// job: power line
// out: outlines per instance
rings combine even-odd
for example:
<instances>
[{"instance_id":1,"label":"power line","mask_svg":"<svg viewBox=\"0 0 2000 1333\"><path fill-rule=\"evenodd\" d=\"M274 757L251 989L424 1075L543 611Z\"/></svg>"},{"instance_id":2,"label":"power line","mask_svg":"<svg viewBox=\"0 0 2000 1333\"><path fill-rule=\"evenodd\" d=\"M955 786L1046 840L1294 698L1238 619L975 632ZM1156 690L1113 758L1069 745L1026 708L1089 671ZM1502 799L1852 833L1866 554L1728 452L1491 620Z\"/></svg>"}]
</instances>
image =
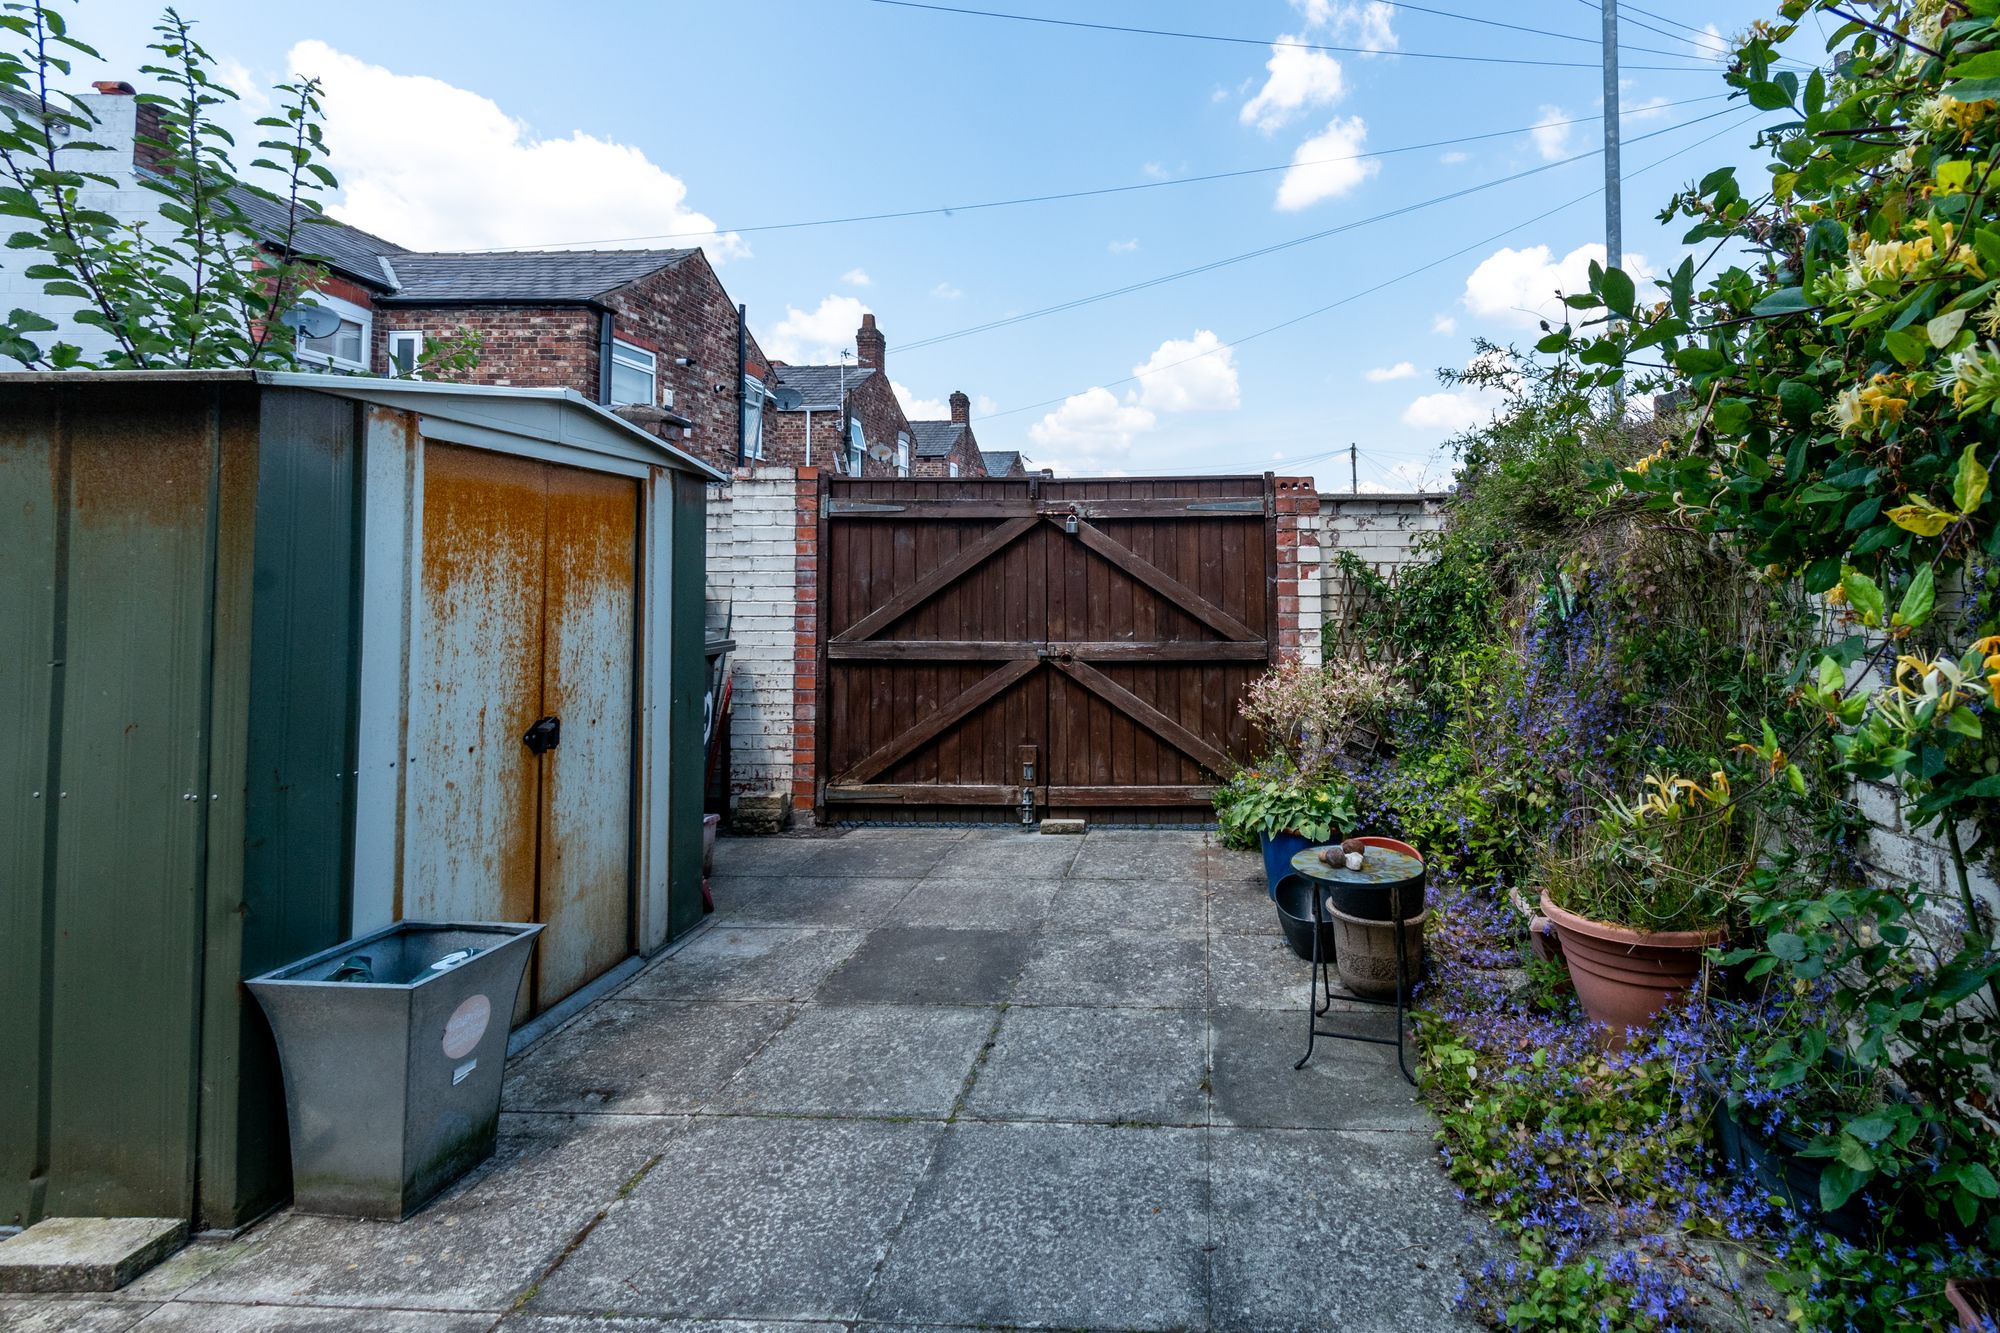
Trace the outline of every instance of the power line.
<instances>
[{"instance_id":1,"label":"power line","mask_svg":"<svg viewBox=\"0 0 2000 1333\"><path fill-rule=\"evenodd\" d=\"M1576 197L1374 285L1288 319L1176 361L1090 387L1107 389L1136 381L1245 344L1352 303L1421 274L1600 195L1603 191L1601 185ZM1628 179L1637 177L1749 123L1754 113L1688 144L1628 174ZM987 414L982 421L1036 410L1065 402L1073 393Z\"/></svg>"},{"instance_id":2,"label":"power line","mask_svg":"<svg viewBox=\"0 0 2000 1333\"><path fill-rule=\"evenodd\" d=\"M1600 147L1505 176L1298 237L1131 284L1041 308L901 344L900 351L904 354L950 341L1085 306L1262 257L1472 195L1600 155L1604 150ZM1668 134L1738 110L1733 106L1634 138L1634 143Z\"/></svg>"},{"instance_id":3,"label":"power line","mask_svg":"<svg viewBox=\"0 0 2000 1333\"><path fill-rule=\"evenodd\" d=\"M1598 42L1597 38L1493 19L1411 3L1406 0L1374 0L1393 9L1410 11L1459 21L1595 46ZM1683 59L1691 59L1685 52L1633 46L1628 46L1624 49ZM1673 33L1663 34L1678 40L1686 40ZM1389 52L1372 52L1376 54L1385 54Z\"/></svg>"},{"instance_id":4,"label":"power line","mask_svg":"<svg viewBox=\"0 0 2000 1333\"><path fill-rule=\"evenodd\" d=\"M930 3L925 0L870 0L871 3L933 12L1121 34L1158 37L1260 47L1288 47L1310 51L1414 59L1556 68L1599 68L1597 63L1513 57L1380 49L1368 47L1180 31L978 9ZM1662 65L1628 66L1634 70L1673 71L1711 73L1715 67L1710 62L1691 65Z\"/></svg>"},{"instance_id":5,"label":"power line","mask_svg":"<svg viewBox=\"0 0 2000 1333\"><path fill-rule=\"evenodd\" d=\"M556 242L530 246L480 247L469 252L482 253L522 250L553 250L578 246L609 245L733 234L737 235L938 216L1110 195L1253 176L1306 167L1396 155L1599 121L1602 115L1590 115L1352 154L1160 180L949 205L747 226ZM1662 103L1644 109L1649 111L1722 100L1733 96L1726 92Z\"/></svg>"}]
</instances>

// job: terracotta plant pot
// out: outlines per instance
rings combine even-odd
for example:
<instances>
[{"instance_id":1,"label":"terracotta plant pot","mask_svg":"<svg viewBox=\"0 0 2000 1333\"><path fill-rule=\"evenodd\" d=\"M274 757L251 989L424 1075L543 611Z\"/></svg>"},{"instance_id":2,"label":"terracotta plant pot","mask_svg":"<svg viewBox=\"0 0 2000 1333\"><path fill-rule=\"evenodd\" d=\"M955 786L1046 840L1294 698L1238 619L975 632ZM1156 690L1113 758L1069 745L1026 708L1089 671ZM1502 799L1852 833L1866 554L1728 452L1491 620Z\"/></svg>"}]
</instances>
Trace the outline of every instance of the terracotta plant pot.
<instances>
[{"instance_id":1,"label":"terracotta plant pot","mask_svg":"<svg viewBox=\"0 0 2000 1333\"><path fill-rule=\"evenodd\" d=\"M1334 960L1341 984L1354 995L1376 998L1394 998L1397 988L1396 926L1391 922L1361 919L1329 907L1335 942ZM1424 971L1424 928L1428 914L1427 909L1402 922L1407 982L1413 987Z\"/></svg>"},{"instance_id":2,"label":"terracotta plant pot","mask_svg":"<svg viewBox=\"0 0 2000 1333\"><path fill-rule=\"evenodd\" d=\"M1993 1321L2000 1318L2000 1279L1990 1278L1947 1279L1945 1290L1946 1297L1958 1317L1958 1327L1968 1333L1975 1333L1993 1326Z\"/></svg>"},{"instance_id":3,"label":"terracotta plant pot","mask_svg":"<svg viewBox=\"0 0 2000 1333\"><path fill-rule=\"evenodd\" d=\"M1598 1040L1609 1050L1624 1049L1629 1031L1648 1027L1667 1007L1692 989L1701 975L1704 952L1722 940L1720 928L1696 931L1649 932L1593 921L1558 907L1544 891L1540 898L1541 912L1552 921L1586 1017L1604 1029Z\"/></svg>"}]
</instances>

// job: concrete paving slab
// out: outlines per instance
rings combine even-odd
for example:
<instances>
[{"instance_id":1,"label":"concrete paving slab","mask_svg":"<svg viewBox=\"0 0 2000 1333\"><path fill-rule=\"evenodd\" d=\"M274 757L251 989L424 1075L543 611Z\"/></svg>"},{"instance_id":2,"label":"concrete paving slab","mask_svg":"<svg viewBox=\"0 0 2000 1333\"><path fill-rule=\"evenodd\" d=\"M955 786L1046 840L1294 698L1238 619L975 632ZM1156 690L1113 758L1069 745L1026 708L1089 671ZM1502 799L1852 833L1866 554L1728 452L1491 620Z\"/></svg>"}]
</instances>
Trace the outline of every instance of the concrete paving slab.
<instances>
[{"instance_id":1,"label":"concrete paving slab","mask_svg":"<svg viewBox=\"0 0 2000 1333\"><path fill-rule=\"evenodd\" d=\"M45 1296L41 1297L0 1297L0 1328L12 1333L120 1333L133 1327L156 1307L156 1303L129 1300L81 1299Z\"/></svg>"},{"instance_id":2,"label":"concrete paving slab","mask_svg":"<svg viewBox=\"0 0 2000 1333\"><path fill-rule=\"evenodd\" d=\"M655 1115L691 1112L701 1107L798 1012L791 1003L691 1004L618 998L599 1004L508 1068L501 1105L513 1111L590 1112Z\"/></svg>"},{"instance_id":3,"label":"concrete paving slab","mask_svg":"<svg viewBox=\"0 0 2000 1333\"><path fill-rule=\"evenodd\" d=\"M0 1242L0 1293L114 1292L185 1244L189 1232L184 1218L108 1217L47 1217Z\"/></svg>"},{"instance_id":4,"label":"concrete paving slab","mask_svg":"<svg viewBox=\"0 0 2000 1333\"><path fill-rule=\"evenodd\" d=\"M400 1224L287 1214L258 1229L251 1244L231 1263L184 1293L182 1300L213 1303L502 1312L552 1265L583 1228L668 1144L681 1122L641 1116L502 1116L500 1146L495 1158L417 1216Z\"/></svg>"},{"instance_id":5,"label":"concrete paving slab","mask_svg":"<svg viewBox=\"0 0 2000 1333\"><path fill-rule=\"evenodd\" d=\"M952 1111L979 1051L993 1029L995 1013L986 1009L875 1005L830 1007L816 1004L807 1009L710 1100L711 1109L851 1116L914 1116L942 1118Z\"/></svg>"},{"instance_id":6,"label":"concrete paving slab","mask_svg":"<svg viewBox=\"0 0 2000 1333\"><path fill-rule=\"evenodd\" d=\"M1015 1006L1004 1015L996 1043L981 1066L965 1112L980 1119L1080 1121L1182 1125L1206 1125L1208 1112L1205 1018L1199 1010L1040 1008Z\"/></svg>"},{"instance_id":7,"label":"concrete paving slab","mask_svg":"<svg viewBox=\"0 0 2000 1333\"><path fill-rule=\"evenodd\" d=\"M1212 1268L1214 1327L1250 1333L1405 1333L1478 1327L1455 1310L1462 1253L1475 1220L1460 1207L1437 1165L1428 1134L1216 1129L1212 1134L1210 1164L1215 1222Z\"/></svg>"},{"instance_id":8,"label":"concrete paving slab","mask_svg":"<svg viewBox=\"0 0 2000 1333\"><path fill-rule=\"evenodd\" d=\"M920 830L858 830L854 835L821 842L819 851L791 872L816 877L919 878L931 872L962 837L964 830L949 830L951 836L925 835ZM898 836L863 836L893 834Z\"/></svg>"},{"instance_id":9,"label":"concrete paving slab","mask_svg":"<svg viewBox=\"0 0 2000 1333\"><path fill-rule=\"evenodd\" d=\"M1394 1047L1320 1039L1305 1070L1292 1068L1307 1046L1303 1009L1297 1010L1211 1010L1212 1073L1215 1123L1242 1126L1361 1130L1429 1130L1429 1116L1397 1069ZM1320 1027L1393 1038L1395 1017L1392 1010L1335 1012L1319 1020ZM1408 1061L1414 1069L1417 1056L1412 1046Z\"/></svg>"},{"instance_id":10,"label":"concrete paving slab","mask_svg":"<svg viewBox=\"0 0 2000 1333\"><path fill-rule=\"evenodd\" d=\"M872 1275L943 1130L936 1122L846 1121L730 1117L699 1120L669 1144L658 1165L539 1288L526 1310L534 1313L697 1315L776 1319L846 1319L857 1315Z\"/></svg>"},{"instance_id":11,"label":"concrete paving slab","mask_svg":"<svg viewBox=\"0 0 2000 1333\"><path fill-rule=\"evenodd\" d=\"M872 931L818 991L815 998L822 1003L875 1003L989 1005L1007 1000L1035 939L1029 932L994 930L955 930L926 927L886 927Z\"/></svg>"},{"instance_id":12,"label":"concrete paving slab","mask_svg":"<svg viewBox=\"0 0 2000 1333\"><path fill-rule=\"evenodd\" d=\"M959 1123L946 1132L934 1167L919 1190L866 1304L866 1315L875 1320L1072 1328L1179 1329L1206 1326L1206 1191L1202 1131L1099 1126Z\"/></svg>"},{"instance_id":13,"label":"concrete paving slab","mask_svg":"<svg viewBox=\"0 0 2000 1333\"><path fill-rule=\"evenodd\" d=\"M1072 878L1064 882L1052 902L1044 924L1062 932L1129 930L1152 932L1199 932L1204 926L1204 889L1196 883L1146 883L1129 880L1097 880Z\"/></svg>"},{"instance_id":14,"label":"concrete paving slab","mask_svg":"<svg viewBox=\"0 0 2000 1333\"><path fill-rule=\"evenodd\" d=\"M1028 878L970 879L935 871L888 913L889 924L960 929L997 929L1032 931L1042 924L1063 881L1055 878Z\"/></svg>"},{"instance_id":15,"label":"concrete paving slab","mask_svg":"<svg viewBox=\"0 0 2000 1333\"><path fill-rule=\"evenodd\" d=\"M769 1001L807 998L861 943L864 935L857 931L803 928L717 926L642 972L617 997L623 999L658 999L688 1001Z\"/></svg>"},{"instance_id":16,"label":"concrete paving slab","mask_svg":"<svg viewBox=\"0 0 2000 1333\"><path fill-rule=\"evenodd\" d=\"M769 1321L765 1320L659 1318L632 1316L602 1318L595 1316L560 1315L548 1316L523 1313L506 1318L499 1324L499 1333L834 1333L848 1326L842 1323Z\"/></svg>"},{"instance_id":17,"label":"concrete paving slab","mask_svg":"<svg viewBox=\"0 0 2000 1333\"><path fill-rule=\"evenodd\" d=\"M1281 938L1279 918L1261 873L1255 880L1212 881L1206 890L1207 926L1212 933L1249 934Z\"/></svg>"},{"instance_id":18,"label":"concrete paving slab","mask_svg":"<svg viewBox=\"0 0 2000 1333\"><path fill-rule=\"evenodd\" d=\"M1059 878L1066 874L1086 839L1043 837L1036 828L995 830L976 830L954 845L932 871L933 875L988 880L1019 876L1034 878Z\"/></svg>"},{"instance_id":19,"label":"concrete paving slab","mask_svg":"<svg viewBox=\"0 0 2000 1333\"><path fill-rule=\"evenodd\" d=\"M207 1304L178 1302L163 1306L138 1325L135 1333L486 1333L495 1322L491 1314L455 1314L433 1311L290 1308L258 1305Z\"/></svg>"},{"instance_id":20,"label":"concrete paving slab","mask_svg":"<svg viewBox=\"0 0 2000 1333\"><path fill-rule=\"evenodd\" d=\"M801 874L788 876L740 877L711 881L718 907L716 924L742 925L827 926L862 928L879 924L920 882L913 878L887 879L828 877Z\"/></svg>"},{"instance_id":21,"label":"concrete paving slab","mask_svg":"<svg viewBox=\"0 0 2000 1333\"><path fill-rule=\"evenodd\" d=\"M1071 1006L1127 1006L1157 1008L1201 1007L1204 987L1205 942L1198 936L1124 930L1087 934L1047 930L1037 936L1035 950L1014 993L1016 1003Z\"/></svg>"},{"instance_id":22,"label":"concrete paving slab","mask_svg":"<svg viewBox=\"0 0 2000 1333\"><path fill-rule=\"evenodd\" d=\"M1221 1009L1246 1009L1253 1008L1303 1010L1312 985L1312 965L1293 954L1282 936L1274 930L1263 934L1210 933L1209 942L1209 999L1212 1006ZM1371 1008L1335 994L1335 1009Z\"/></svg>"},{"instance_id":23,"label":"concrete paving slab","mask_svg":"<svg viewBox=\"0 0 2000 1333\"><path fill-rule=\"evenodd\" d=\"M1206 883L1208 861L1204 854L1204 834L1182 830L1139 831L1135 830L1093 831L1086 835L1069 872L1073 877L1099 879L1140 879L1168 883Z\"/></svg>"},{"instance_id":24,"label":"concrete paving slab","mask_svg":"<svg viewBox=\"0 0 2000 1333\"><path fill-rule=\"evenodd\" d=\"M822 837L805 837L778 835L759 836L724 836L717 837L712 864L712 876L738 876L784 874L797 869L820 850L828 840Z\"/></svg>"},{"instance_id":25,"label":"concrete paving slab","mask_svg":"<svg viewBox=\"0 0 2000 1333\"><path fill-rule=\"evenodd\" d=\"M1208 879L1211 883L1230 883L1253 882L1261 888L1267 887L1261 852L1231 849L1212 842L1206 848L1203 859Z\"/></svg>"}]
</instances>

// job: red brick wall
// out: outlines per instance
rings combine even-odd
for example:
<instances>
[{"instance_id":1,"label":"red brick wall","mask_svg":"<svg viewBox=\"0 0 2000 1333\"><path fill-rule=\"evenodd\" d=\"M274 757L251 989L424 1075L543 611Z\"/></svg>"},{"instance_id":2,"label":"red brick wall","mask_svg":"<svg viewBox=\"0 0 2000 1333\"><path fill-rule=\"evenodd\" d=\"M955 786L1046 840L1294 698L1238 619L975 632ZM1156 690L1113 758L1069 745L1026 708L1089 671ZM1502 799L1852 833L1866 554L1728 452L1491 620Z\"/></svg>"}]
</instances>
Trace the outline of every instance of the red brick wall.
<instances>
[{"instance_id":1,"label":"red brick wall","mask_svg":"<svg viewBox=\"0 0 2000 1333\"><path fill-rule=\"evenodd\" d=\"M1318 535L1316 529L1301 523L1301 518L1318 515L1320 504L1316 486L1312 478L1279 478L1275 481L1278 602L1278 645L1280 657L1298 656L1306 645L1301 629L1300 603L1302 579L1318 577L1317 556ZM1301 547L1315 548L1308 560L1301 561ZM1310 656L1316 659L1318 644L1314 642ZM1302 564L1313 566L1302 572Z\"/></svg>"},{"instance_id":2,"label":"red brick wall","mask_svg":"<svg viewBox=\"0 0 2000 1333\"><path fill-rule=\"evenodd\" d=\"M950 464L956 462L959 466L958 477L963 478L974 478L987 476L973 431L969 427L961 432L948 456L913 459L912 475L926 477L951 477Z\"/></svg>"},{"instance_id":3,"label":"red brick wall","mask_svg":"<svg viewBox=\"0 0 2000 1333\"><path fill-rule=\"evenodd\" d=\"M373 365L387 368L387 335L393 331L420 331L428 342L449 337L462 325L478 333L483 341L478 367L466 377L472 383L526 387L567 387L594 401L597 395L598 312L584 307L480 306L423 307L391 305L375 311Z\"/></svg>"},{"instance_id":4,"label":"red brick wall","mask_svg":"<svg viewBox=\"0 0 2000 1333\"><path fill-rule=\"evenodd\" d=\"M885 375L874 374L849 387L849 408L862 424L869 445L883 444L891 450L891 461L866 460L863 476L894 476L893 451L899 432L912 437L907 419ZM771 412L766 415L764 465L780 467L806 466L806 412ZM812 466L831 469L845 466L846 426L841 412L831 409L811 412ZM915 441L911 437L912 474L916 476Z\"/></svg>"}]
</instances>

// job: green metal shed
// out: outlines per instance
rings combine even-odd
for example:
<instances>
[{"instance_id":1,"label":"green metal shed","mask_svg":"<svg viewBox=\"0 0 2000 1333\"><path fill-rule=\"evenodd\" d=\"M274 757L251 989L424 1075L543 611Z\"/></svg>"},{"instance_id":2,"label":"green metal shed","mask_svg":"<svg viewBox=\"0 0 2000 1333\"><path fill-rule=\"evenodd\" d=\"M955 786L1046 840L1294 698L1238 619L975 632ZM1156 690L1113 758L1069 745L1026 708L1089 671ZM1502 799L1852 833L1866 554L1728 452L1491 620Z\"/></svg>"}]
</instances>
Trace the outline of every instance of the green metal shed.
<instances>
[{"instance_id":1,"label":"green metal shed","mask_svg":"<svg viewBox=\"0 0 2000 1333\"><path fill-rule=\"evenodd\" d=\"M545 946L515 1016L581 1003L593 981L699 922L705 490L720 474L573 393L250 372L0 374L0 791L0 1222L5 1227L56 1215L184 1216L202 1230L240 1227L289 1196L287 1136L274 1048L243 979L400 917L548 920ZM523 726L560 716L561 747L524 745Z\"/></svg>"}]
</instances>

